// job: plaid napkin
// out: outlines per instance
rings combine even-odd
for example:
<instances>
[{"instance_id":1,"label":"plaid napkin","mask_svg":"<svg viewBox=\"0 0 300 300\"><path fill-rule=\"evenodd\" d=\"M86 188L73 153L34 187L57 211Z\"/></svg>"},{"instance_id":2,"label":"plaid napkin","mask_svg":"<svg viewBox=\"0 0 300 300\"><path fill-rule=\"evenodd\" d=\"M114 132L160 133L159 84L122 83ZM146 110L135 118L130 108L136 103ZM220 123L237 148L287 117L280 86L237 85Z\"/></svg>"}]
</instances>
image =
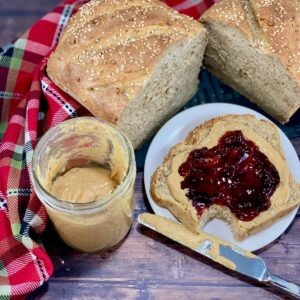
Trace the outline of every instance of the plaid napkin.
<instances>
[{"instance_id":1,"label":"plaid napkin","mask_svg":"<svg viewBox=\"0 0 300 300\"><path fill-rule=\"evenodd\" d=\"M0 49L0 133L1 137L0 154L0 299L21 298L43 284L53 274L53 266L51 261L41 244L38 243L38 237L45 229L47 218L45 209L36 196L32 188L29 172L33 151L36 145L38 137L51 127L69 118L88 114L88 112L69 96L61 91L46 77L45 70L47 59L52 47L56 44L61 33L69 18L85 1L68 0L64 2L36 23L22 36L13 43ZM194 17L198 18L205 9L213 4L214 0L165 0L167 4L182 12Z\"/></svg>"}]
</instances>

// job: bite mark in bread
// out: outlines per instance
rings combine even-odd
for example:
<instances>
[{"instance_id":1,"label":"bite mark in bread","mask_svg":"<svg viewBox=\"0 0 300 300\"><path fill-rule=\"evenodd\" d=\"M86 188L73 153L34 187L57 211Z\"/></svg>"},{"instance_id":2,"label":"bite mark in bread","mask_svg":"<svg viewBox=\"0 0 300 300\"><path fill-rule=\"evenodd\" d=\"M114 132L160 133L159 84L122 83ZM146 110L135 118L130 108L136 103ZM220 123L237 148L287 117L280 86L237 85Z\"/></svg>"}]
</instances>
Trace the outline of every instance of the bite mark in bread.
<instances>
[{"instance_id":1,"label":"bite mark in bread","mask_svg":"<svg viewBox=\"0 0 300 300\"><path fill-rule=\"evenodd\" d=\"M288 183L289 195L286 201L278 199L274 202L271 202L271 207L266 211L262 213L252 221L242 221L236 218L227 206L213 205L206 209L202 215L198 217L196 209L193 206L191 201L187 198L183 201L173 196L168 183L168 177L170 176L173 157L181 153L194 149L205 140L214 126L220 122L227 123L232 127L243 128L254 132L267 141L274 150L284 161L285 159L281 146L281 142L279 134L275 126L268 121L258 120L253 116L247 115L229 115L217 118L208 121L194 129L187 137L184 142L173 147L165 158L163 164L157 169L152 178L150 191L153 198L157 204L168 209L189 229L194 232L197 232L203 228L208 221L214 218L219 218L228 223L237 240L242 240L254 233L263 229L271 224L300 204L300 185L296 183L291 174L288 174Z\"/></svg>"}]
</instances>

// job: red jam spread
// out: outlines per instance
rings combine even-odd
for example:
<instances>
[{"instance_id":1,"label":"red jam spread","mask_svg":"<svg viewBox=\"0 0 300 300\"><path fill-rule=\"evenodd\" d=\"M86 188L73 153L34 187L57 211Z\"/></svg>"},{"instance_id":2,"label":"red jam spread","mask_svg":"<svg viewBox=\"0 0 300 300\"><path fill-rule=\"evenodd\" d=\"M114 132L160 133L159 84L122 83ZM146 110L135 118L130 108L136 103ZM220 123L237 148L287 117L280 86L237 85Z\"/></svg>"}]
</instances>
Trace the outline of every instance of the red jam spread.
<instances>
[{"instance_id":1,"label":"red jam spread","mask_svg":"<svg viewBox=\"0 0 300 300\"><path fill-rule=\"evenodd\" d=\"M187 189L186 196L191 200L199 215L203 213L204 209L214 204L228 206L238 219L245 221L251 221L263 211L267 210L271 206L270 199L280 182L280 177L275 167L253 142L245 139L241 131L231 131L223 135L219 140L218 145L210 149L205 147L200 149L193 150L189 155L186 161L179 168L178 172L184 179L181 183L181 189Z\"/></svg>"}]
</instances>

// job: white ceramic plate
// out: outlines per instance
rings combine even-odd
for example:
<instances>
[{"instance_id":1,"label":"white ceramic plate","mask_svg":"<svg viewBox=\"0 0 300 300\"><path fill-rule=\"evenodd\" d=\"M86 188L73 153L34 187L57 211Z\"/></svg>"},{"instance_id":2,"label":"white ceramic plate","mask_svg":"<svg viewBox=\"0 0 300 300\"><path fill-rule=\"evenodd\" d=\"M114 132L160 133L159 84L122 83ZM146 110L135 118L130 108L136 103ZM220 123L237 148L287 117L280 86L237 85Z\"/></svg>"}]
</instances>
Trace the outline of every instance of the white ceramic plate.
<instances>
[{"instance_id":1,"label":"white ceramic plate","mask_svg":"<svg viewBox=\"0 0 300 300\"><path fill-rule=\"evenodd\" d=\"M151 197L149 189L151 177L158 166L162 163L163 159L171 147L178 143L183 141L187 134L189 132L197 126L212 118L228 114L250 114L254 115L259 119L267 119L266 117L251 109L236 105L224 103L214 103L196 106L186 110L178 114L168 121L158 132L150 145L146 158L144 170L144 179L145 187L149 202L154 212L160 215L171 219L176 220L172 214L168 210L161 207L156 204ZM298 207L264 230L257 233L240 242L236 241L227 224L222 221L216 219L211 221L204 227L204 231L248 250L253 251L260 249L273 241L281 235L287 228L293 220L297 212ZM279 129L283 149L290 169L296 181L300 182L300 163L297 155L291 143L284 133Z\"/></svg>"}]
</instances>

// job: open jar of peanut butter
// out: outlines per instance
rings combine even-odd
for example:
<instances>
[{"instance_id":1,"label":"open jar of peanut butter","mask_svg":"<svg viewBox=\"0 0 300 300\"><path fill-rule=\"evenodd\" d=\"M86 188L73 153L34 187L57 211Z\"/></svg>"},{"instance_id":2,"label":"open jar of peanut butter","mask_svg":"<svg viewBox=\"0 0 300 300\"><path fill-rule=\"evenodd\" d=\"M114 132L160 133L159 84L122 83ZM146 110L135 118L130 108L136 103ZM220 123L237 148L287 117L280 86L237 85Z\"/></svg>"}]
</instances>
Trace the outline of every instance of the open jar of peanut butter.
<instances>
[{"instance_id":1,"label":"open jar of peanut butter","mask_svg":"<svg viewBox=\"0 0 300 300\"><path fill-rule=\"evenodd\" d=\"M66 121L49 130L40 140L33 154L31 177L36 194L45 206L49 216L62 240L71 247L82 251L93 252L113 246L123 239L132 225L134 198L134 185L136 174L136 168L133 148L124 134L116 127L100 119L89 117L82 117Z\"/></svg>"}]
</instances>

